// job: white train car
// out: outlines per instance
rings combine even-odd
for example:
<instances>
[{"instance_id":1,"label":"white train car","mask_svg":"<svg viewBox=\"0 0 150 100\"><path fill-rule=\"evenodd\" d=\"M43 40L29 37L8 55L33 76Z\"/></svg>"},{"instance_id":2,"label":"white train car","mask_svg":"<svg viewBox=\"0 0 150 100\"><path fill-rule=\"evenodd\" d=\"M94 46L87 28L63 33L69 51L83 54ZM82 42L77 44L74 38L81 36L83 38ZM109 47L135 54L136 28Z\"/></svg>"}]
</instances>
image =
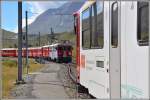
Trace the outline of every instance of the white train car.
<instances>
[{"instance_id":1,"label":"white train car","mask_svg":"<svg viewBox=\"0 0 150 100\"><path fill-rule=\"evenodd\" d=\"M78 82L83 86L88 89L89 93L97 98L117 99L115 98L128 98L149 99L150 97L150 92L149 87L150 83L149 80L150 76L149 67L149 48L148 44L149 36L149 2L140 1L142 2L134 1L102 1L98 0L96 1L86 1L79 11L74 14L75 18L75 28L77 36L77 62Z\"/></svg>"},{"instance_id":2,"label":"white train car","mask_svg":"<svg viewBox=\"0 0 150 100\"><path fill-rule=\"evenodd\" d=\"M52 44L51 47L51 56L50 54L51 60L53 60L57 62L62 62L63 60L63 45L60 43L55 43L57 44Z\"/></svg>"},{"instance_id":3,"label":"white train car","mask_svg":"<svg viewBox=\"0 0 150 100\"><path fill-rule=\"evenodd\" d=\"M56 60L58 58L57 53L57 49L56 48L58 44L52 44L50 48L51 48L51 52L50 56L51 60Z\"/></svg>"}]
</instances>

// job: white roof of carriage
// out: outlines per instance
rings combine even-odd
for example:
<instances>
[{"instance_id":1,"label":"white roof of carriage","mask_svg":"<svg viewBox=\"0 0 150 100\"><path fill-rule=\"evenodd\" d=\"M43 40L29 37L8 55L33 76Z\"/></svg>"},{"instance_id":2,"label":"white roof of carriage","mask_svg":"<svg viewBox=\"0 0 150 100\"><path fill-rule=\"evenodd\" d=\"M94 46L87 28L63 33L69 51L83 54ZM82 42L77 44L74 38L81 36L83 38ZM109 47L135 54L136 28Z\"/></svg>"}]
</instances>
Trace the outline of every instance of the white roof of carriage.
<instances>
[{"instance_id":1,"label":"white roof of carriage","mask_svg":"<svg viewBox=\"0 0 150 100\"><path fill-rule=\"evenodd\" d=\"M17 48L2 48L4 49L0 49L3 50L17 50Z\"/></svg>"},{"instance_id":2,"label":"white roof of carriage","mask_svg":"<svg viewBox=\"0 0 150 100\"><path fill-rule=\"evenodd\" d=\"M41 49L41 47L30 47L27 49Z\"/></svg>"},{"instance_id":3,"label":"white roof of carriage","mask_svg":"<svg viewBox=\"0 0 150 100\"><path fill-rule=\"evenodd\" d=\"M52 47L52 45L44 45L46 46L41 46L44 47Z\"/></svg>"}]
</instances>

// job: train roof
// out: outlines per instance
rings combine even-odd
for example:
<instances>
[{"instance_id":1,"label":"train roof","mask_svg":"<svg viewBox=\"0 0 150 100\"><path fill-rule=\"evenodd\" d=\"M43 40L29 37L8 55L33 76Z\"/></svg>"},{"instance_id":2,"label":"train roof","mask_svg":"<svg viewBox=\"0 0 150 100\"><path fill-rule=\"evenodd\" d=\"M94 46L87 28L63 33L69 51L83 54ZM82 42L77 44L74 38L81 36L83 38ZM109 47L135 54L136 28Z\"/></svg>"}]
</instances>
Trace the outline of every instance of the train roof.
<instances>
[{"instance_id":1,"label":"train roof","mask_svg":"<svg viewBox=\"0 0 150 100\"><path fill-rule=\"evenodd\" d=\"M54 44L50 45L52 46L57 46L62 44L60 43L56 43Z\"/></svg>"},{"instance_id":2,"label":"train roof","mask_svg":"<svg viewBox=\"0 0 150 100\"><path fill-rule=\"evenodd\" d=\"M44 47L52 47L52 45L44 45L46 46L41 46Z\"/></svg>"},{"instance_id":3,"label":"train roof","mask_svg":"<svg viewBox=\"0 0 150 100\"><path fill-rule=\"evenodd\" d=\"M41 47L29 47L31 48L27 48L30 49L41 49Z\"/></svg>"},{"instance_id":4,"label":"train roof","mask_svg":"<svg viewBox=\"0 0 150 100\"><path fill-rule=\"evenodd\" d=\"M81 12L85 10L91 5L95 2L97 1L95 0L88 0L90 1L86 1L80 9L79 11Z\"/></svg>"},{"instance_id":5,"label":"train roof","mask_svg":"<svg viewBox=\"0 0 150 100\"><path fill-rule=\"evenodd\" d=\"M17 48L3 48L0 50L17 50Z\"/></svg>"}]
</instances>

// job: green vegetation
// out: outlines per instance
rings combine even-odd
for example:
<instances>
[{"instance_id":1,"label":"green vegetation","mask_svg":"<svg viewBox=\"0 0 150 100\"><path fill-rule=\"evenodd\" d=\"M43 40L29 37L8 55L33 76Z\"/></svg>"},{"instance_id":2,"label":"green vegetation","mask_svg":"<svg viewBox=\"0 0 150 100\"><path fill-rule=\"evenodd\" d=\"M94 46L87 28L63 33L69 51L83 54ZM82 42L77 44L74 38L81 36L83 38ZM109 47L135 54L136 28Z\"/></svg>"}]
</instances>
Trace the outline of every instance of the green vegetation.
<instances>
[{"instance_id":1,"label":"green vegetation","mask_svg":"<svg viewBox=\"0 0 150 100\"><path fill-rule=\"evenodd\" d=\"M15 86L14 82L15 84L17 77L17 70L18 72L17 65L17 58L4 58L2 62L2 92L3 98L11 98L10 96L10 92L13 87L15 87ZM29 63L30 61L29 66L30 64L29 72L33 72L37 71L43 67L43 65L35 62L32 58L31 60L30 58ZM23 73L25 76L26 71L26 67L24 67L23 69Z\"/></svg>"}]
</instances>

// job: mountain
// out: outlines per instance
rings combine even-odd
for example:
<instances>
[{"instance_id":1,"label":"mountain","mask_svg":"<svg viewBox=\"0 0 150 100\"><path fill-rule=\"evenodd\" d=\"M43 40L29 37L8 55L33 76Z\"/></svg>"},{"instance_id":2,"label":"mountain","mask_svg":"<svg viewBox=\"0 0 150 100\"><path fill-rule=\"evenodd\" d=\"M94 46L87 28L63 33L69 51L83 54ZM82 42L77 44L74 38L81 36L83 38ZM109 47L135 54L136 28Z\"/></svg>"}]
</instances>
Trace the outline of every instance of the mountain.
<instances>
[{"instance_id":1,"label":"mountain","mask_svg":"<svg viewBox=\"0 0 150 100\"><path fill-rule=\"evenodd\" d=\"M73 24L74 18L72 14L76 11L80 9L80 8L83 4L85 2L72 2L74 1L66 3L65 4L58 8L54 9L49 9L37 17L35 21L29 25L29 34L38 34L40 32L43 34L50 34L50 28L53 28L55 34L56 33L69 32L73 30Z\"/></svg>"},{"instance_id":2,"label":"mountain","mask_svg":"<svg viewBox=\"0 0 150 100\"><path fill-rule=\"evenodd\" d=\"M17 34L13 32L8 31L3 29L0 29L0 34L2 46L2 48L8 48L17 47L17 42L18 38L17 40Z\"/></svg>"}]
</instances>

